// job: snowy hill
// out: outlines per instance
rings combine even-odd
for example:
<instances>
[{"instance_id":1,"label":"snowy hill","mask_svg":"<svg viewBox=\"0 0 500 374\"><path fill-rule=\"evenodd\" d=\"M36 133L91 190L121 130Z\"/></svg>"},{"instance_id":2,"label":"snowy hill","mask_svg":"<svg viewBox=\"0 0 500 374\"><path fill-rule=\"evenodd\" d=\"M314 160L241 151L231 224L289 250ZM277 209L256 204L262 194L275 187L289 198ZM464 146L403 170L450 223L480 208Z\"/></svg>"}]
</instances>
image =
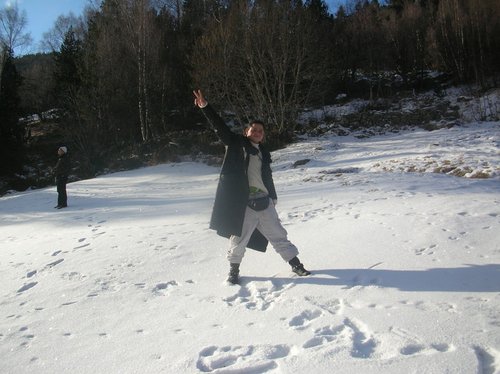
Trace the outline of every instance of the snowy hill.
<instances>
[{"instance_id":1,"label":"snowy hill","mask_svg":"<svg viewBox=\"0 0 500 374\"><path fill-rule=\"evenodd\" d=\"M491 122L431 131L418 130L365 138L325 136L305 139L273 154L273 169L279 197L277 209L292 241L300 248L302 261L313 273L310 277L298 278L271 248L264 254L248 250L242 266L242 286L229 286L224 282L228 269L225 253L228 242L207 228L219 169L196 163L166 164L68 184L69 208L55 212L56 194L54 187L0 197L0 358L0 373L456 373L500 374L500 193L499 122ZM464 171L461 177L443 174L446 164ZM297 160L311 160L294 168ZM480 171L490 178L478 178Z\"/></svg>"}]
</instances>

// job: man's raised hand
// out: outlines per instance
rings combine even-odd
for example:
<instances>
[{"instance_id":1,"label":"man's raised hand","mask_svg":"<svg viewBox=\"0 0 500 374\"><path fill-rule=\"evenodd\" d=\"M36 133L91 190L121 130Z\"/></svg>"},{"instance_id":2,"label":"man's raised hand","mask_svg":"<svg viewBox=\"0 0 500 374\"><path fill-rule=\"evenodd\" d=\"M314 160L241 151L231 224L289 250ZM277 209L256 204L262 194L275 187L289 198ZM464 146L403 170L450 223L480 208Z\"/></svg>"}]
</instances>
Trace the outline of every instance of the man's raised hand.
<instances>
[{"instance_id":1,"label":"man's raised hand","mask_svg":"<svg viewBox=\"0 0 500 374\"><path fill-rule=\"evenodd\" d=\"M199 89L197 90L193 90L193 93L195 97L195 102L194 100L195 105L199 107L200 108L204 108L208 103L205 99L201 90Z\"/></svg>"}]
</instances>

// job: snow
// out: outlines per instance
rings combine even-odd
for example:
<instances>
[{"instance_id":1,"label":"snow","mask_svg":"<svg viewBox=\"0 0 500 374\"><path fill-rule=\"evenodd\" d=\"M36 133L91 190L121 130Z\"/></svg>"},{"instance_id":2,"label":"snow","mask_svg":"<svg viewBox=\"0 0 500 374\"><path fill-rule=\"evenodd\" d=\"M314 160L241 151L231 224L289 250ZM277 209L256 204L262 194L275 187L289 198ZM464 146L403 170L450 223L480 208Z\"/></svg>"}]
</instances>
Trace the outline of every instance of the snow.
<instances>
[{"instance_id":1,"label":"snow","mask_svg":"<svg viewBox=\"0 0 500 374\"><path fill-rule=\"evenodd\" d=\"M155 166L68 184L69 208L55 211L56 195L54 187L0 197L0 373L252 373L500 373L500 227L499 122L475 122L468 125L433 131L417 130L360 139L353 136L307 138L273 153L273 170L279 197L277 209L292 241L299 247L301 259L313 275L297 278L270 246L265 254L248 250L241 268L242 284L231 286L225 283L228 267L225 255L228 241L207 228L220 168L191 162ZM446 174L437 167L452 164L469 171L461 177ZM305 165L294 167L296 161L310 159ZM476 178L481 171L489 178Z\"/></svg>"}]
</instances>

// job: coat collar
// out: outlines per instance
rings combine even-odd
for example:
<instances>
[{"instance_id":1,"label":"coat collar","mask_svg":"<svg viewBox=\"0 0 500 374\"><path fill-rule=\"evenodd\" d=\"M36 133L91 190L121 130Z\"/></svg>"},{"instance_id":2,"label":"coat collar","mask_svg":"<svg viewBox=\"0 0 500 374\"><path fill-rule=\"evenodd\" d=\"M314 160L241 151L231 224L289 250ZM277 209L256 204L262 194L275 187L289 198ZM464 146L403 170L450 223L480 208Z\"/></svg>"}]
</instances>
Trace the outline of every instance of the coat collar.
<instances>
[{"instance_id":1,"label":"coat collar","mask_svg":"<svg viewBox=\"0 0 500 374\"><path fill-rule=\"evenodd\" d=\"M261 149L260 150L261 145L259 143L258 148L253 145L251 141L247 138L245 138L244 147L247 154L253 155L257 155Z\"/></svg>"}]
</instances>

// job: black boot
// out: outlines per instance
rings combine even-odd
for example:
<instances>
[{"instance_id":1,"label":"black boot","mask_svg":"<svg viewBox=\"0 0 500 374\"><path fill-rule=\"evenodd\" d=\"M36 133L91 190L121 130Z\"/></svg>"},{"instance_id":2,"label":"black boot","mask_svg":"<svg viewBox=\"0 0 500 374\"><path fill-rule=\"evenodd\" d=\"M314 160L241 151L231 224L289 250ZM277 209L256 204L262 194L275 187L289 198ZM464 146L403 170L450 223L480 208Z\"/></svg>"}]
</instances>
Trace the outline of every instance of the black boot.
<instances>
[{"instance_id":1,"label":"black boot","mask_svg":"<svg viewBox=\"0 0 500 374\"><path fill-rule=\"evenodd\" d=\"M299 257L294 257L293 259L289 261L290 266L291 264L292 270L293 272L300 276L306 276L311 274L311 272L305 269L303 264L302 264L298 258Z\"/></svg>"},{"instance_id":2,"label":"black boot","mask_svg":"<svg viewBox=\"0 0 500 374\"><path fill-rule=\"evenodd\" d=\"M236 263L231 263L230 266L230 271L228 275L227 282L231 283L232 284L238 284L239 282L239 268L240 264Z\"/></svg>"}]
</instances>

